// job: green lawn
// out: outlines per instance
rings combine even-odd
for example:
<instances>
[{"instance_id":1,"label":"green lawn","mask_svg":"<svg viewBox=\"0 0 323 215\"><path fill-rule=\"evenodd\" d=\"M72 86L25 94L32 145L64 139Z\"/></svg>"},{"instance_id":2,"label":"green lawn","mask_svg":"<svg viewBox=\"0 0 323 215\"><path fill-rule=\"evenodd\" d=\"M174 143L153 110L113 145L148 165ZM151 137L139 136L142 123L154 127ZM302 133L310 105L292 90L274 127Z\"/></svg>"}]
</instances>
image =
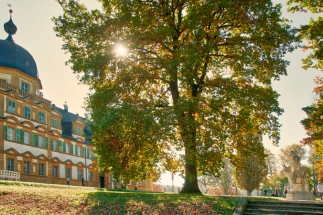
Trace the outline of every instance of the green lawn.
<instances>
[{"instance_id":1,"label":"green lawn","mask_svg":"<svg viewBox=\"0 0 323 215\"><path fill-rule=\"evenodd\" d=\"M232 214L234 209L237 204L235 197L227 196L198 195L159 193L135 191L124 190L122 189L111 190L72 186L19 182L0 181L0 214L94 214L146 214L144 215L161 214L169 215L176 214Z\"/></svg>"}]
</instances>

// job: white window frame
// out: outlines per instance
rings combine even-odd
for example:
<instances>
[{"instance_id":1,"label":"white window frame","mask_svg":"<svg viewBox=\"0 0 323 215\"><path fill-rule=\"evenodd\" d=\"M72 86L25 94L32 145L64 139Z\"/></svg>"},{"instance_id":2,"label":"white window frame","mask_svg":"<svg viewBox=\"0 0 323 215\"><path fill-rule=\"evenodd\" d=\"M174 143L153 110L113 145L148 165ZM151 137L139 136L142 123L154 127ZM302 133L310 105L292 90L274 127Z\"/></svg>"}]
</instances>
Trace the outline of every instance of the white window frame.
<instances>
[{"instance_id":1,"label":"white window frame","mask_svg":"<svg viewBox=\"0 0 323 215\"><path fill-rule=\"evenodd\" d=\"M15 171L14 168L15 170L14 166L15 168L14 163L15 160L11 158L8 158L8 163L7 167L9 171Z\"/></svg>"},{"instance_id":2,"label":"white window frame","mask_svg":"<svg viewBox=\"0 0 323 215\"><path fill-rule=\"evenodd\" d=\"M24 106L24 117L30 119L31 117L31 108L27 106ZM26 111L27 110L29 111Z\"/></svg>"},{"instance_id":3,"label":"white window frame","mask_svg":"<svg viewBox=\"0 0 323 215\"><path fill-rule=\"evenodd\" d=\"M53 139L52 141L53 147L52 145L52 150L57 151L57 140Z\"/></svg>"},{"instance_id":4,"label":"white window frame","mask_svg":"<svg viewBox=\"0 0 323 215\"><path fill-rule=\"evenodd\" d=\"M38 146L44 148L44 137L39 135L38 138Z\"/></svg>"},{"instance_id":5,"label":"white window frame","mask_svg":"<svg viewBox=\"0 0 323 215\"><path fill-rule=\"evenodd\" d=\"M39 176L44 176L45 164L39 163Z\"/></svg>"},{"instance_id":6,"label":"white window frame","mask_svg":"<svg viewBox=\"0 0 323 215\"><path fill-rule=\"evenodd\" d=\"M67 143L65 143L65 153L70 153L70 145Z\"/></svg>"},{"instance_id":7,"label":"white window frame","mask_svg":"<svg viewBox=\"0 0 323 215\"><path fill-rule=\"evenodd\" d=\"M24 173L26 174L30 174L30 162L28 161L24 161Z\"/></svg>"},{"instance_id":8,"label":"white window frame","mask_svg":"<svg viewBox=\"0 0 323 215\"><path fill-rule=\"evenodd\" d=\"M51 126L57 128L58 128L58 120L54 118L52 118L51 122Z\"/></svg>"},{"instance_id":9,"label":"white window frame","mask_svg":"<svg viewBox=\"0 0 323 215\"><path fill-rule=\"evenodd\" d=\"M12 113L16 113L16 103L14 101L8 100L8 112ZM12 105L13 104L15 105Z\"/></svg>"},{"instance_id":10,"label":"white window frame","mask_svg":"<svg viewBox=\"0 0 323 215\"><path fill-rule=\"evenodd\" d=\"M23 142L26 144L30 144L30 133L25 131L24 130L24 135L23 139L24 137Z\"/></svg>"},{"instance_id":11,"label":"white window frame","mask_svg":"<svg viewBox=\"0 0 323 215\"><path fill-rule=\"evenodd\" d=\"M77 172L77 174L78 180L82 180L82 177L83 171L78 169Z\"/></svg>"},{"instance_id":12,"label":"white window frame","mask_svg":"<svg viewBox=\"0 0 323 215\"><path fill-rule=\"evenodd\" d=\"M53 166L53 177L57 178L58 176L58 166Z\"/></svg>"},{"instance_id":13,"label":"white window frame","mask_svg":"<svg viewBox=\"0 0 323 215\"><path fill-rule=\"evenodd\" d=\"M23 90L25 92L29 92L28 89L29 91L28 87L29 89L29 84L25 83L26 82L21 82L21 90Z\"/></svg>"},{"instance_id":14,"label":"white window frame","mask_svg":"<svg viewBox=\"0 0 323 215\"><path fill-rule=\"evenodd\" d=\"M15 139L15 133L14 130L16 130L10 127L7 127L7 140L14 141Z\"/></svg>"},{"instance_id":15,"label":"white window frame","mask_svg":"<svg viewBox=\"0 0 323 215\"><path fill-rule=\"evenodd\" d=\"M45 123L45 113L40 111L38 113L38 121L42 123Z\"/></svg>"}]
</instances>

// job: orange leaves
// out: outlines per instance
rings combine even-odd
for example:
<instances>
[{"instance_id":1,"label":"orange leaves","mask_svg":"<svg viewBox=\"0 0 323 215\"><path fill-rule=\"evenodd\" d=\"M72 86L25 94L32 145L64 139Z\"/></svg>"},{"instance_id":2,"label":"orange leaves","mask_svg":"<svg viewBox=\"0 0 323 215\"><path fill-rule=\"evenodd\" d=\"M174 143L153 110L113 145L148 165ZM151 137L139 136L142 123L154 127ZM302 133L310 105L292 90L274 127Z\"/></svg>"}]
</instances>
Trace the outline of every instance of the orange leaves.
<instances>
[{"instance_id":1,"label":"orange leaves","mask_svg":"<svg viewBox=\"0 0 323 215\"><path fill-rule=\"evenodd\" d=\"M303 52L307 51L309 47L304 45L302 50Z\"/></svg>"}]
</instances>

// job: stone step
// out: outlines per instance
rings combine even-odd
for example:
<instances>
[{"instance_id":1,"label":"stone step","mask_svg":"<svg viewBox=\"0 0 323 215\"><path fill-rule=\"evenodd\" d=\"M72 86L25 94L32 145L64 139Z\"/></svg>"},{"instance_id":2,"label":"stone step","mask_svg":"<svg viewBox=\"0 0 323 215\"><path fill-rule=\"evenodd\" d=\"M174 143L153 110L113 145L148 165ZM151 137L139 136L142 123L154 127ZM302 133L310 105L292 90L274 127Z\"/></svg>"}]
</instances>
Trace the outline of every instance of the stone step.
<instances>
[{"instance_id":1,"label":"stone step","mask_svg":"<svg viewBox=\"0 0 323 215\"><path fill-rule=\"evenodd\" d=\"M248 200L248 203L258 204L261 203L265 204L269 204L290 205L313 205L318 206L318 205L323 207L323 202L319 201L303 201L299 200L295 201L279 200Z\"/></svg>"},{"instance_id":2,"label":"stone step","mask_svg":"<svg viewBox=\"0 0 323 215\"><path fill-rule=\"evenodd\" d=\"M323 204L322 206L318 206L298 205L278 204L266 204L260 203L262 204L258 204L250 203L252 204L248 204L247 207L256 208L272 208L279 209L277 208L289 209L293 208L295 209L312 210L322 210L323 212Z\"/></svg>"},{"instance_id":3,"label":"stone step","mask_svg":"<svg viewBox=\"0 0 323 215\"><path fill-rule=\"evenodd\" d=\"M247 204L246 207L244 214L249 215L256 214L261 215L259 214L264 214L268 215L271 214L280 215L278 214L284 215L291 214L289 215L304 214L318 214L323 215L323 202L310 201L300 200L296 201L278 200L253 200L249 199Z\"/></svg>"},{"instance_id":4,"label":"stone step","mask_svg":"<svg viewBox=\"0 0 323 215\"><path fill-rule=\"evenodd\" d=\"M319 212L315 211L311 211L293 210L288 210L264 209L258 210L260 209L252 209L248 208L250 209L246 209L244 215L258 214L267 214L265 215L272 214L285 214L283 215L292 214L294 215L299 214L317 214L322 215L323 213L323 211Z\"/></svg>"}]
</instances>

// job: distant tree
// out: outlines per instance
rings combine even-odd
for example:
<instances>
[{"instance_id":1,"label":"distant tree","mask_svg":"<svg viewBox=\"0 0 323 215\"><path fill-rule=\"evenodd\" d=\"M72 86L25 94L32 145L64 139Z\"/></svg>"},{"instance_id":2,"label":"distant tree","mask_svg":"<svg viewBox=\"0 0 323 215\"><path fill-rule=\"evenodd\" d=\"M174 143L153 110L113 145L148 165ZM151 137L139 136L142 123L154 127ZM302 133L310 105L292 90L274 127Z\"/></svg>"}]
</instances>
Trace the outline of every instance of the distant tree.
<instances>
[{"instance_id":1,"label":"distant tree","mask_svg":"<svg viewBox=\"0 0 323 215\"><path fill-rule=\"evenodd\" d=\"M264 181L268 172L264 154L258 153L260 154L248 154L250 155L240 154L238 151L237 155L237 159L238 158L245 164L243 165L234 167L233 172L236 184L240 189L245 190L247 191L247 195L250 196L252 191L256 189L259 189L260 183Z\"/></svg>"},{"instance_id":2,"label":"distant tree","mask_svg":"<svg viewBox=\"0 0 323 215\"><path fill-rule=\"evenodd\" d=\"M303 68L307 69L310 68L314 68L318 69L323 70L323 48L322 44L323 26L323 17L319 16L316 20L311 18L308 24L300 26L300 30L299 35L301 39L306 40L307 44L303 46L303 51L310 50L308 55L303 61ZM294 12L301 12L305 13L309 11L315 14L321 14L323 11L323 0L288 0L287 4L289 5L289 11Z\"/></svg>"},{"instance_id":3,"label":"distant tree","mask_svg":"<svg viewBox=\"0 0 323 215\"><path fill-rule=\"evenodd\" d=\"M201 176L199 180L199 185L207 188L211 188L215 189L219 188L222 189L225 195L228 195L229 193L230 188L232 188L233 180L233 175L232 170L233 172L233 166L228 158L224 158L224 165L220 170L219 174L217 175L214 174L205 176Z\"/></svg>"},{"instance_id":4,"label":"distant tree","mask_svg":"<svg viewBox=\"0 0 323 215\"><path fill-rule=\"evenodd\" d=\"M273 176L277 171L277 161L276 157L269 149L265 149L265 151L266 159L265 157L267 168L268 166L268 172L270 176Z\"/></svg>"},{"instance_id":5,"label":"distant tree","mask_svg":"<svg viewBox=\"0 0 323 215\"><path fill-rule=\"evenodd\" d=\"M318 174L318 170L317 166L319 167L320 165L318 164L322 163L321 156L319 156L313 151L315 150L314 146L311 146L311 147L308 154L307 160L309 165L310 173L310 187L311 189L315 188L318 183L319 176Z\"/></svg>"},{"instance_id":6,"label":"distant tree","mask_svg":"<svg viewBox=\"0 0 323 215\"><path fill-rule=\"evenodd\" d=\"M63 49L71 54L68 62L80 77L81 82L89 85L93 90L87 100L87 109L93 121L91 128L94 132L92 139L98 160L98 167L102 172L111 171L116 178L121 178L126 182L134 179L148 177L166 170L174 171L170 162L176 158L176 150L184 150L182 161L185 181L182 192L199 192L197 174L219 173L223 157L232 157L237 149L246 146L237 144L238 133L251 134L256 133L269 135L274 144L278 144L280 125L277 118L282 112L277 100L279 95L272 89L271 82L286 74L286 68L289 63L284 57L286 53L293 50L297 41L294 30L286 19L281 18L281 5L274 5L271 0L220 0L216 1L176 0L97 0L103 4L101 10L88 11L78 0L56 0L62 6L64 14L54 19L56 34L64 40Z\"/></svg>"}]
</instances>

